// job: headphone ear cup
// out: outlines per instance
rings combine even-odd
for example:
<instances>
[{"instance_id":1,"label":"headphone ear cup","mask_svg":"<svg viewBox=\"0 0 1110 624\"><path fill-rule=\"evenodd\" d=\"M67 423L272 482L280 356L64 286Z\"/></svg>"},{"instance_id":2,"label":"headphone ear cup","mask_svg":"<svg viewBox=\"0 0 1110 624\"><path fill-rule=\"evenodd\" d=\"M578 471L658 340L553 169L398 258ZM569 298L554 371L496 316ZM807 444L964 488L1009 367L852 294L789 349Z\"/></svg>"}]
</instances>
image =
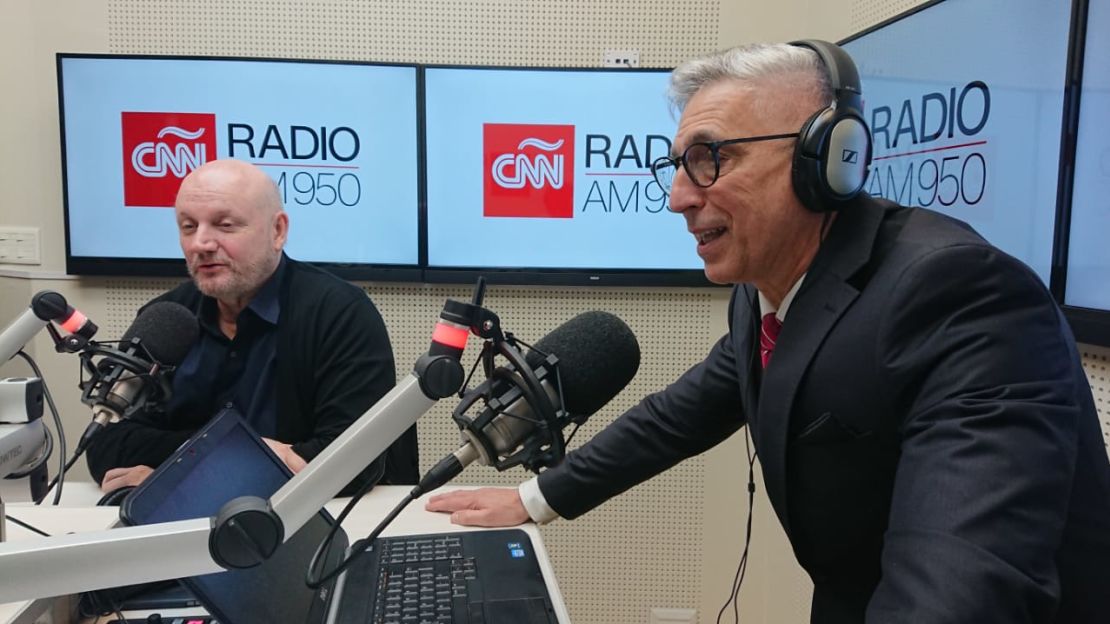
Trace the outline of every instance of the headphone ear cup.
<instances>
[{"instance_id":1,"label":"headphone ear cup","mask_svg":"<svg viewBox=\"0 0 1110 624\"><path fill-rule=\"evenodd\" d=\"M823 163L821 174L823 191L834 201L846 201L855 197L862 189L866 180L869 165L871 158L871 138L866 124L856 114L848 113L838 116L828 133L828 139L822 159Z\"/></svg>"},{"instance_id":2,"label":"headphone ear cup","mask_svg":"<svg viewBox=\"0 0 1110 624\"><path fill-rule=\"evenodd\" d=\"M816 212L823 212L828 209L825 205L822 180L824 165L821 155L827 126L824 120L833 113L832 108L826 108L816 112L802 125L795 146L792 170L792 182L795 193L805 207Z\"/></svg>"},{"instance_id":3,"label":"headphone ear cup","mask_svg":"<svg viewBox=\"0 0 1110 624\"><path fill-rule=\"evenodd\" d=\"M840 209L842 203L854 198L864 186L871 157L871 138L865 122L854 113L839 113L836 109L829 107L819 111L803 124L795 150L793 170L793 183L796 195L807 208L819 213Z\"/></svg>"}]
</instances>

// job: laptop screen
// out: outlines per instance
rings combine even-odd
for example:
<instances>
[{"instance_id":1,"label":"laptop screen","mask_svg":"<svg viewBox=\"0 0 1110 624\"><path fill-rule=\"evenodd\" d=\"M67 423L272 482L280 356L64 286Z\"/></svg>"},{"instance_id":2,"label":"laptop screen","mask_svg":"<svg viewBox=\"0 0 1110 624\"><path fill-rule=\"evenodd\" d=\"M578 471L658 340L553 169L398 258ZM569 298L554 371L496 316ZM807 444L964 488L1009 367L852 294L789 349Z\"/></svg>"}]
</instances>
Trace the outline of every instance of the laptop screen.
<instances>
[{"instance_id":1,"label":"laptop screen","mask_svg":"<svg viewBox=\"0 0 1110 624\"><path fill-rule=\"evenodd\" d=\"M121 510L122 521L129 524L149 524L217 515L224 503L241 496L271 497L291 477L291 473L265 444L233 410L224 410L184 444L126 499ZM273 557L255 568L229 571L182 579L212 615L225 624L260 622L314 622L325 612L327 587L315 592L305 585L305 573L316 547L324 538L334 521L322 510L275 552ZM340 531L332 546L333 556L341 554L346 546L346 536Z\"/></svg>"}]
</instances>

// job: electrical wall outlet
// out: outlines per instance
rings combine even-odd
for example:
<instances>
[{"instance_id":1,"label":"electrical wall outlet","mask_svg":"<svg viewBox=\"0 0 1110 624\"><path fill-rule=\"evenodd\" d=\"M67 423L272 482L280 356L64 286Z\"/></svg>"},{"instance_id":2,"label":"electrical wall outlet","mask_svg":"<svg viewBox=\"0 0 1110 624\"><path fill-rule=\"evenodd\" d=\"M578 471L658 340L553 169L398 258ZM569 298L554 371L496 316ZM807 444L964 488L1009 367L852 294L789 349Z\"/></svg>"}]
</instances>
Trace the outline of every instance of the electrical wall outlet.
<instances>
[{"instance_id":1,"label":"electrical wall outlet","mask_svg":"<svg viewBox=\"0 0 1110 624\"><path fill-rule=\"evenodd\" d=\"M37 265L41 264L40 259L39 236L39 227L29 227L7 226L0 228L0 263L23 264Z\"/></svg>"},{"instance_id":2,"label":"electrical wall outlet","mask_svg":"<svg viewBox=\"0 0 1110 624\"><path fill-rule=\"evenodd\" d=\"M640 54L638 50L607 50L603 52L602 66L608 68L632 68L639 67L640 58Z\"/></svg>"},{"instance_id":3,"label":"electrical wall outlet","mask_svg":"<svg viewBox=\"0 0 1110 624\"><path fill-rule=\"evenodd\" d=\"M650 613L649 624L697 624L697 613L696 609L682 608L652 608Z\"/></svg>"}]
</instances>

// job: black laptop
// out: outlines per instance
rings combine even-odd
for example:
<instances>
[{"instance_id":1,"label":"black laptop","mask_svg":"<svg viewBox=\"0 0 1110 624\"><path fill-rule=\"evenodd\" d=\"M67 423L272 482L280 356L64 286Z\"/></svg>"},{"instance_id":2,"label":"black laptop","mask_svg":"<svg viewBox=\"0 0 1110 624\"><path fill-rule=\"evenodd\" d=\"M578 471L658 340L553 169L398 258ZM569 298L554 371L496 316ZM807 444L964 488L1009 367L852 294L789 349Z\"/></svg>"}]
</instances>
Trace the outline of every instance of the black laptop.
<instances>
[{"instance_id":1,"label":"black laptop","mask_svg":"<svg viewBox=\"0 0 1110 624\"><path fill-rule=\"evenodd\" d=\"M312 556L334 522L323 509L261 566L181 579L182 583L220 624L348 624L428 622L438 624L554 624L557 620L530 538L521 530L478 531L375 539L368 552L338 579L337 584L314 591L305 586L305 574ZM215 516L226 502L242 495L270 498L292 475L281 461L233 410L225 410L181 447L125 499L120 511L123 522L134 525ZM345 533L340 529L328 555L326 569L331 569L349 545ZM180 618L182 622L205 621Z\"/></svg>"},{"instance_id":2,"label":"black laptop","mask_svg":"<svg viewBox=\"0 0 1110 624\"><path fill-rule=\"evenodd\" d=\"M558 621L531 542L526 533L517 529L378 538L369 550L341 579L336 591L339 596L330 624L403 624L407 623L462 624L554 624Z\"/></svg>"},{"instance_id":3,"label":"black laptop","mask_svg":"<svg viewBox=\"0 0 1110 624\"><path fill-rule=\"evenodd\" d=\"M224 410L182 446L126 498L121 508L121 519L129 526L215 516L225 503L240 496L251 495L269 499L293 474L234 410ZM325 621L332 587L310 590L305 583L305 574L312 556L335 521L322 509L266 561L257 567L180 579L208 612L222 624L287 623L321 623ZM328 558L330 568L347 547L346 534L339 530Z\"/></svg>"}]
</instances>

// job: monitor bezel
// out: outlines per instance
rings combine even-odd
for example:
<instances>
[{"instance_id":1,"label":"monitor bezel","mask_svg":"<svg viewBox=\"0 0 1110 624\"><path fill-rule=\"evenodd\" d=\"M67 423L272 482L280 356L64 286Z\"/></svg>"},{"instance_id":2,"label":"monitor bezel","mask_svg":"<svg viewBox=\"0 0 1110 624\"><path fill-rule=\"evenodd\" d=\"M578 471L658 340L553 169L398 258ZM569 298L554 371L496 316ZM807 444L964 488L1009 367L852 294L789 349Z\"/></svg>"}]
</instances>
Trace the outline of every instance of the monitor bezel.
<instances>
[{"instance_id":1,"label":"monitor bezel","mask_svg":"<svg viewBox=\"0 0 1110 624\"><path fill-rule=\"evenodd\" d=\"M1074 186L1074 170L1080 102L1087 22L1088 0L1072 0L1065 80L1063 87L1063 113L1060 126L1061 138L1057 175L1057 192L1049 282L1047 286L1054 299L1061 308L1078 342L1106 346L1110 346L1110 311L1066 305L1065 300L1072 202ZM944 2L946 0L930 0L838 41L838 45L844 45Z\"/></svg>"},{"instance_id":2,"label":"monitor bezel","mask_svg":"<svg viewBox=\"0 0 1110 624\"><path fill-rule=\"evenodd\" d=\"M112 54L57 52L55 56L58 104L66 272L71 275L92 276L165 277L187 277L187 271L184 259L134 257L81 256L73 254L68 177L68 157L66 147L65 102L63 64L66 59L154 60L237 62L273 62L271 63L413 68L415 81L417 140L422 140L422 78L421 65L414 63L377 62L320 59L289 59L285 58L184 55ZM418 254L416 264L316 262L311 263L347 280L374 281L420 281L426 251L422 234L424 226L422 174L424 168L423 151L417 144L417 184Z\"/></svg>"},{"instance_id":3,"label":"monitor bezel","mask_svg":"<svg viewBox=\"0 0 1110 624\"><path fill-rule=\"evenodd\" d=\"M707 279L703 269L661 269L602 267L472 267L449 265L431 265L424 256L424 280L428 283L472 283L479 277L484 277L488 283L510 285L570 286L684 287L709 287L732 286L716 284ZM426 64L421 66L421 86L426 87L426 70L454 69L492 71L515 71L573 73L670 73L674 68L644 67L556 67L444 64ZM427 227L427 205L425 196L423 225ZM426 116L422 116L422 127L426 128ZM426 141L422 146L422 155L426 155ZM423 243L428 243L425 229ZM421 101L423 106L426 102L426 96Z\"/></svg>"},{"instance_id":4,"label":"monitor bezel","mask_svg":"<svg viewBox=\"0 0 1110 624\"><path fill-rule=\"evenodd\" d=\"M1071 228L1072 204L1074 196L1074 174L1079 124L1088 20L1089 0L1074 0L1072 5L1071 30L1068 53L1067 85L1064 104L1065 116L1062 127L1060 197L1054 252L1054 280L1052 288L1077 340L1082 343L1104 346L1110 346L1110 310L1091 308L1066 304L1067 276L1068 259Z\"/></svg>"}]
</instances>

